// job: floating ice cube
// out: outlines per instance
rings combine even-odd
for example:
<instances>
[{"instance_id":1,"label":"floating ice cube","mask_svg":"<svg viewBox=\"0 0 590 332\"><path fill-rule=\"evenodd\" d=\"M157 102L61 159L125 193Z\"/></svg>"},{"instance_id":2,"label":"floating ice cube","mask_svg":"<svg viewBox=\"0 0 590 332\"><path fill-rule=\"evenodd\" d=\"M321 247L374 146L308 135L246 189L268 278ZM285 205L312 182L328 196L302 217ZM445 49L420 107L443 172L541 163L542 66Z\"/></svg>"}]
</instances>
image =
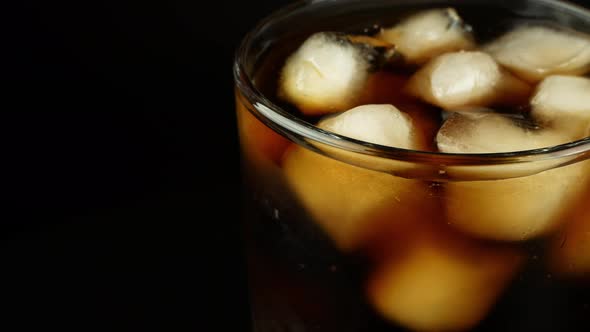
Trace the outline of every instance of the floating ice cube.
<instances>
[{"instance_id":1,"label":"floating ice cube","mask_svg":"<svg viewBox=\"0 0 590 332\"><path fill-rule=\"evenodd\" d=\"M342 250L353 250L363 246L373 237L392 224L406 222L413 219L427 193L427 188L421 181L406 179L375 171L354 166L319 154L295 145L284 156L283 167L286 178L291 187L309 213ZM364 105L319 122L320 128L372 143L401 147L418 147L421 143L415 140L415 132L411 119L391 105Z\"/></svg>"},{"instance_id":2,"label":"floating ice cube","mask_svg":"<svg viewBox=\"0 0 590 332\"><path fill-rule=\"evenodd\" d=\"M391 28L382 30L378 36L379 38L396 45L397 49L402 53L407 62L421 64L438 55L448 52L471 49L474 47L473 39L471 35L470 28L464 24L462 20L455 10L451 8L437 9L421 12L410 17Z\"/></svg>"},{"instance_id":3,"label":"floating ice cube","mask_svg":"<svg viewBox=\"0 0 590 332\"><path fill-rule=\"evenodd\" d=\"M398 108L390 104L378 104L362 105L333 117L327 116L319 123L320 127L339 134L365 142L405 149L424 151L437 151L433 144L435 135L440 125L439 114L428 106L414 100L400 103ZM361 154L315 142L315 146L336 159L358 166L406 177L411 177L419 171L419 166L404 161Z\"/></svg>"},{"instance_id":4,"label":"floating ice cube","mask_svg":"<svg viewBox=\"0 0 590 332\"><path fill-rule=\"evenodd\" d=\"M318 126L322 128L342 135L371 143L408 149L419 149L422 145L411 119L407 114L400 112L394 105L383 104L375 105L365 105L359 106L338 115L326 118L319 122Z\"/></svg>"},{"instance_id":5,"label":"floating ice cube","mask_svg":"<svg viewBox=\"0 0 590 332\"><path fill-rule=\"evenodd\" d=\"M491 104L517 104L527 98L530 92L530 87L526 84L500 68L491 56L482 52L472 51L474 52L458 52L444 54L432 60L416 73L408 82L407 89L410 94L420 98L432 104L448 109L466 106L483 106Z\"/></svg>"},{"instance_id":6,"label":"floating ice cube","mask_svg":"<svg viewBox=\"0 0 590 332\"><path fill-rule=\"evenodd\" d=\"M500 240L517 241L529 239L546 233L558 226L565 214L577 200L588 179L587 171L582 162L568 166L552 169L536 174L502 180L451 182L445 184L445 206L448 223L461 230L485 238ZM455 113L443 124L437 136L437 145L442 152L463 153L488 153L517 151L548 147L569 141L569 137L558 131L546 129L532 129L517 125L514 120L498 114L465 114ZM520 165L500 165L497 167L527 167L527 163ZM532 161L530 167L535 167Z\"/></svg>"},{"instance_id":7,"label":"floating ice cube","mask_svg":"<svg viewBox=\"0 0 590 332\"><path fill-rule=\"evenodd\" d=\"M414 331L465 331L471 329L485 317L521 265L523 255L516 248L484 245L441 227L434 227L420 220L415 232L404 232L403 237L391 239L391 243L398 246L392 248L390 257L385 256L377 263L377 267L369 277L368 292L369 300L382 316Z\"/></svg>"},{"instance_id":8,"label":"floating ice cube","mask_svg":"<svg viewBox=\"0 0 590 332\"><path fill-rule=\"evenodd\" d=\"M508 33L486 46L485 50L491 54L500 63L525 80L532 82L538 82L548 75L557 74L566 74L575 75L582 74L588 71L590 63L590 37L579 32L542 26L522 26Z\"/></svg>"},{"instance_id":9,"label":"floating ice cube","mask_svg":"<svg viewBox=\"0 0 590 332\"><path fill-rule=\"evenodd\" d=\"M505 115L484 109L482 111L472 110L465 112L455 112L450 114L439 130L436 138L437 146L441 152L452 153L490 153L511 152L543 148L569 142L569 136L556 131L535 128L535 124L509 114Z\"/></svg>"},{"instance_id":10,"label":"floating ice cube","mask_svg":"<svg viewBox=\"0 0 590 332\"><path fill-rule=\"evenodd\" d=\"M555 127L571 134L573 139L580 139L589 135L590 123L590 79L581 77L553 75L546 78L540 83L531 102L532 109L531 113L534 118L543 123L549 126Z\"/></svg>"},{"instance_id":11,"label":"floating ice cube","mask_svg":"<svg viewBox=\"0 0 590 332\"><path fill-rule=\"evenodd\" d=\"M306 115L316 115L343 111L359 104L362 98L365 85L369 76L369 70L380 65L395 55L393 45L388 46L382 42L368 43L370 37L362 36L353 37L335 33L321 32L309 37L287 60L282 70L279 86L279 96L297 106Z\"/></svg>"}]
</instances>

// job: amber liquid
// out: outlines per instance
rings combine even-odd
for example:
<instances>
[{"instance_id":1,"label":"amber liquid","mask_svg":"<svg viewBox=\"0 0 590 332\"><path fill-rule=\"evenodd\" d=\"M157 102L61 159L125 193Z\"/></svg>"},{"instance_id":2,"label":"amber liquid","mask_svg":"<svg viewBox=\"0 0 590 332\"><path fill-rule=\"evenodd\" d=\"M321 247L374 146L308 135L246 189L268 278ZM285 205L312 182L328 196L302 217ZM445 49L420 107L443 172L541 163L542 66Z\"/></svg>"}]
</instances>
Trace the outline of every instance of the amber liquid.
<instances>
[{"instance_id":1,"label":"amber liquid","mask_svg":"<svg viewBox=\"0 0 590 332\"><path fill-rule=\"evenodd\" d=\"M367 280L374 264L363 251L342 252L309 213L287 183L282 167L284 151L294 144L261 123L246 109L250 107L238 93L237 99L239 128L243 155L244 192L243 203L254 330L258 332L283 331L365 331L374 332L410 331L407 327L383 316L370 304L367 295ZM568 242L566 229L577 216L576 210L560 223L560 227L549 233L530 240L498 244L464 235L471 241L481 241L482 245L493 245L512 247L523 254L523 262L481 320L468 330L477 331L590 331L590 277L586 276L572 278L556 274L552 269L548 258L557 241ZM306 32L298 38L277 42L257 65L255 82L258 88L275 103L301 117L293 106L280 100L276 95L279 72L286 58L310 33ZM520 24L530 22L529 18L513 16L498 9L466 7L457 7L460 14L473 28L478 42L483 43ZM440 198L445 184L424 181L431 197ZM352 27L348 32L363 33L375 24L388 25L397 20L393 16L390 23L367 20L366 25ZM403 247L406 240L403 235L390 239ZM579 210L589 201L589 197L580 201ZM422 213L416 213L416 224L420 225ZM449 227L444 220L438 220L442 227ZM306 118L310 123L315 123L317 118ZM426 307L423 314L427 318L429 313ZM403 16L409 13L398 13Z\"/></svg>"}]
</instances>

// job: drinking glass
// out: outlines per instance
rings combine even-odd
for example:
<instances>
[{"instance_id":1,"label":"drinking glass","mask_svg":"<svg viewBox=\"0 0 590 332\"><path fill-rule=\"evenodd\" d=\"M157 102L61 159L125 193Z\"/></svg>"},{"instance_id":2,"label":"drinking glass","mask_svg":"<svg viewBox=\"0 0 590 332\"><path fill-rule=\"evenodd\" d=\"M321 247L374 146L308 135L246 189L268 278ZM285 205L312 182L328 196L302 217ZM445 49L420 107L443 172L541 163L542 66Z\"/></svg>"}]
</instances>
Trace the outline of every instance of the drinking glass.
<instances>
[{"instance_id":1,"label":"drinking glass","mask_svg":"<svg viewBox=\"0 0 590 332\"><path fill-rule=\"evenodd\" d=\"M236 53L234 65L236 107L243 168L243 217L253 329L257 332L288 331L590 331L590 215L583 209L589 202L590 138L542 149L504 153L476 154L454 154L402 149L363 142L320 129L310 120L299 116L275 98L277 79L285 58L311 34L320 31L362 32L375 26L389 26L413 12L429 8L454 7L483 37L497 34L523 22L543 22L590 33L590 12L582 8L553 0L453 0L317 0L296 2L271 14L246 35Z\"/></svg>"}]
</instances>

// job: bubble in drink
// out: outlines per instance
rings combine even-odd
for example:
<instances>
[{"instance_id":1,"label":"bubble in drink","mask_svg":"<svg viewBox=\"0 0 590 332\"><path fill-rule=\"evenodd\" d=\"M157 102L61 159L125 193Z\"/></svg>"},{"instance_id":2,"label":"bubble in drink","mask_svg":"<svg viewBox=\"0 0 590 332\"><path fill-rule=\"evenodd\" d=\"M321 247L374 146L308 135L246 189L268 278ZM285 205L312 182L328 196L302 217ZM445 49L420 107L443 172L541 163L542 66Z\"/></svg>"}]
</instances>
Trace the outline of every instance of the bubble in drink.
<instances>
[{"instance_id":1,"label":"bubble in drink","mask_svg":"<svg viewBox=\"0 0 590 332\"><path fill-rule=\"evenodd\" d=\"M414 232L404 232L403 240L391 241L404 243L404 247L393 249L391 255L381 260L369 278L368 294L371 303L386 318L412 330L419 331L465 331L477 325L488 313L520 266L524 255L516 248L485 246L447 229L424 220L416 222Z\"/></svg>"},{"instance_id":2,"label":"bubble in drink","mask_svg":"<svg viewBox=\"0 0 590 332\"><path fill-rule=\"evenodd\" d=\"M532 109L531 114L536 120L550 126L571 134L572 140L576 139L580 139L588 136L590 127L590 79L582 77L554 75L546 78L539 84L531 102Z\"/></svg>"},{"instance_id":3,"label":"bubble in drink","mask_svg":"<svg viewBox=\"0 0 590 332\"><path fill-rule=\"evenodd\" d=\"M501 37L484 47L497 61L525 80L532 82L537 82L550 75L556 74L579 75L587 72L590 64L590 37L579 32L552 27L531 25L519 27Z\"/></svg>"},{"instance_id":4,"label":"bubble in drink","mask_svg":"<svg viewBox=\"0 0 590 332\"><path fill-rule=\"evenodd\" d=\"M445 205L448 222L455 227L465 232L487 239L514 241L522 241L545 234L559 225L565 215L576 201L587 182L588 176L583 162L517 178L487 181L448 182L444 185ZM440 151L451 153L493 153L519 151L553 146L569 141L569 136L559 131L547 129L531 129L529 125L523 125L511 118L492 113L454 113L445 121L436 138Z\"/></svg>"},{"instance_id":5,"label":"bubble in drink","mask_svg":"<svg viewBox=\"0 0 590 332\"><path fill-rule=\"evenodd\" d=\"M350 165L313 152L296 145L285 154L283 165L287 180L309 213L332 239L339 248L345 251L353 250L362 246L371 238L393 223L402 223L411 220L415 215L415 211L427 195L427 189L421 181L404 179L387 174ZM422 143L418 139L411 119L391 105L364 105L321 121L318 127L343 135L377 144L408 148L420 148Z\"/></svg>"},{"instance_id":6,"label":"bubble in drink","mask_svg":"<svg viewBox=\"0 0 590 332\"><path fill-rule=\"evenodd\" d=\"M364 88L369 77L369 70L374 67L382 65L395 56L394 47L380 41L376 41L366 36L349 36L342 34L326 32L321 32L312 35L288 58L282 70L279 89L279 96L285 100L292 103L302 112L307 115L319 115L329 113L340 112L360 104L364 93Z\"/></svg>"},{"instance_id":7,"label":"bubble in drink","mask_svg":"<svg viewBox=\"0 0 590 332\"><path fill-rule=\"evenodd\" d=\"M421 12L410 17L391 28L383 29L377 37L396 45L397 49L403 54L405 60L410 63L422 64L430 59L443 53L474 48L473 39L471 35L471 28L465 24L461 18L455 10L451 8L437 9Z\"/></svg>"},{"instance_id":8,"label":"bubble in drink","mask_svg":"<svg viewBox=\"0 0 590 332\"><path fill-rule=\"evenodd\" d=\"M407 89L410 94L420 98L427 102L445 109L450 109L467 106L484 106L492 104L517 104L527 98L531 90L528 85L505 71L496 63L492 57L485 53L476 51L458 52L444 54L432 60L419 70L408 82Z\"/></svg>"}]
</instances>

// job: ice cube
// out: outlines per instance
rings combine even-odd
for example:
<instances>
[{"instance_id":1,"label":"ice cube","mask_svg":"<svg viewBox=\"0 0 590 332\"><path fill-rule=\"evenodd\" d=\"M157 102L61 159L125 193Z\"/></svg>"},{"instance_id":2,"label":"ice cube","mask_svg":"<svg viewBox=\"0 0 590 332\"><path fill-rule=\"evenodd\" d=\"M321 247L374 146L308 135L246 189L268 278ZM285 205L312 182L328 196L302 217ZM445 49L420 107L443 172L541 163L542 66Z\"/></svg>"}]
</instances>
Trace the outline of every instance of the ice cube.
<instances>
[{"instance_id":1,"label":"ice cube","mask_svg":"<svg viewBox=\"0 0 590 332\"><path fill-rule=\"evenodd\" d=\"M346 130L346 136L370 143L386 143L389 137L394 139L394 136L406 133L409 145L391 143L398 148L426 151L437 151L434 142L434 137L440 126L440 112L425 104L412 100L407 100L399 103L397 108L391 105L364 105L356 108L357 115L351 112L350 116L346 116L348 124L344 125L340 122L334 126L354 126L353 122L357 121L366 125L365 129ZM335 159L360 167L366 168L407 178L424 177L437 172L429 165L417 164L407 160L395 158L384 158L379 155L364 154L334 147L327 144L313 141L309 143L324 154L328 155ZM375 119L384 118L384 121L366 119L366 115L372 112L363 112L368 109L376 108L385 113L375 117ZM330 116L326 116L321 122L321 126L333 126ZM400 117L404 120L396 123L395 116ZM333 133L341 129L329 129ZM399 110L403 111L399 114L395 115ZM390 111L394 113L388 115ZM392 135L394 130L396 134Z\"/></svg>"},{"instance_id":2,"label":"ice cube","mask_svg":"<svg viewBox=\"0 0 590 332\"><path fill-rule=\"evenodd\" d=\"M454 51L472 49L474 45L470 27L466 26L456 11L451 8L429 10L413 15L391 28L383 29L377 37L395 45L404 56L407 62L421 64L440 54Z\"/></svg>"},{"instance_id":3,"label":"ice cube","mask_svg":"<svg viewBox=\"0 0 590 332\"><path fill-rule=\"evenodd\" d=\"M288 58L282 70L279 85L279 97L295 105L299 110L308 115L318 115L343 111L360 104L366 83L369 77L369 70L381 65L395 55L393 45L387 45L382 42L371 44L367 43L370 37L352 36L327 32L321 32L312 35Z\"/></svg>"},{"instance_id":4,"label":"ice cube","mask_svg":"<svg viewBox=\"0 0 590 332\"><path fill-rule=\"evenodd\" d=\"M369 301L383 317L414 331L465 331L474 327L485 317L516 273L523 260L524 255L514 247L484 245L442 227L434 227L430 224L421 220L415 228L415 232L405 232L397 239L393 237L390 241L393 245L390 256L383 256L369 277L368 288Z\"/></svg>"},{"instance_id":5,"label":"ice cube","mask_svg":"<svg viewBox=\"0 0 590 332\"><path fill-rule=\"evenodd\" d=\"M590 209L587 209L588 195L582 201L582 203L568 219L569 220L562 232L560 232L554 237L550 253L550 264L554 272L560 276L568 278L590 280Z\"/></svg>"},{"instance_id":6,"label":"ice cube","mask_svg":"<svg viewBox=\"0 0 590 332\"><path fill-rule=\"evenodd\" d=\"M447 222L460 230L480 237L498 240L517 241L526 240L546 233L558 226L567 212L576 201L588 180L587 170L581 162L568 166L552 169L535 174L507 179L484 181L449 182L444 185ZM486 153L507 152L542 148L566 142L569 137L560 132L548 129L535 130L518 125L511 119L498 114L488 113L461 114L456 112L443 124L437 136L437 143L440 151L454 153ZM527 167L527 163L520 165L500 165L497 167ZM535 168L535 162L530 162L530 168Z\"/></svg>"},{"instance_id":7,"label":"ice cube","mask_svg":"<svg viewBox=\"0 0 590 332\"><path fill-rule=\"evenodd\" d=\"M532 82L538 82L548 75L557 74L564 74L575 75L582 74L588 71L590 63L590 37L578 32L544 26L529 25L519 27L495 40L484 48L488 52L500 63L525 80Z\"/></svg>"},{"instance_id":8,"label":"ice cube","mask_svg":"<svg viewBox=\"0 0 590 332\"><path fill-rule=\"evenodd\" d=\"M406 114L398 110L395 106L388 104L374 104L358 106L336 116L327 117L318 123L319 128L331 131L338 134L371 143L408 149L419 149L424 144L418 139L420 136L416 131L410 117Z\"/></svg>"},{"instance_id":9,"label":"ice cube","mask_svg":"<svg viewBox=\"0 0 590 332\"><path fill-rule=\"evenodd\" d=\"M346 251L357 249L365 245L376 235L392 224L408 222L419 211L427 194L427 187L420 181L407 179L351 165L322 155L299 146L295 146L286 152L283 161L284 174L290 186L314 220L319 224L341 250ZM415 140L415 132L410 118L390 105L365 105L322 121L317 125L323 129L372 143L409 148L419 147L421 143Z\"/></svg>"},{"instance_id":10,"label":"ice cube","mask_svg":"<svg viewBox=\"0 0 590 332\"><path fill-rule=\"evenodd\" d=\"M569 136L553 130L548 130L541 128L536 128L535 124L528 122L524 119L508 114L494 113L490 110L484 109L480 111L474 110L463 112L452 112L440 128L436 137L437 146L441 152L452 153L492 153L511 152L543 148L565 143L569 141Z\"/></svg>"},{"instance_id":11,"label":"ice cube","mask_svg":"<svg viewBox=\"0 0 590 332\"><path fill-rule=\"evenodd\" d=\"M580 139L588 136L590 127L590 79L581 77L553 75L546 78L539 84L531 102L532 109L531 114L538 121L550 126L558 128L565 132L571 133L573 139Z\"/></svg>"},{"instance_id":12,"label":"ice cube","mask_svg":"<svg viewBox=\"0 0 590 332\"><path fill-rule=\"evenodd\" d=\"M531 88L526 84L505 71L496 63L492 57L485 53L476 51L462 52L447 53L435 58L414 74L408 83L407 90L410 94L434 105L447 109L468 106L483 106L493 104L518 104L527 99L530 93Z\"/></svg>"}]
</instances>

